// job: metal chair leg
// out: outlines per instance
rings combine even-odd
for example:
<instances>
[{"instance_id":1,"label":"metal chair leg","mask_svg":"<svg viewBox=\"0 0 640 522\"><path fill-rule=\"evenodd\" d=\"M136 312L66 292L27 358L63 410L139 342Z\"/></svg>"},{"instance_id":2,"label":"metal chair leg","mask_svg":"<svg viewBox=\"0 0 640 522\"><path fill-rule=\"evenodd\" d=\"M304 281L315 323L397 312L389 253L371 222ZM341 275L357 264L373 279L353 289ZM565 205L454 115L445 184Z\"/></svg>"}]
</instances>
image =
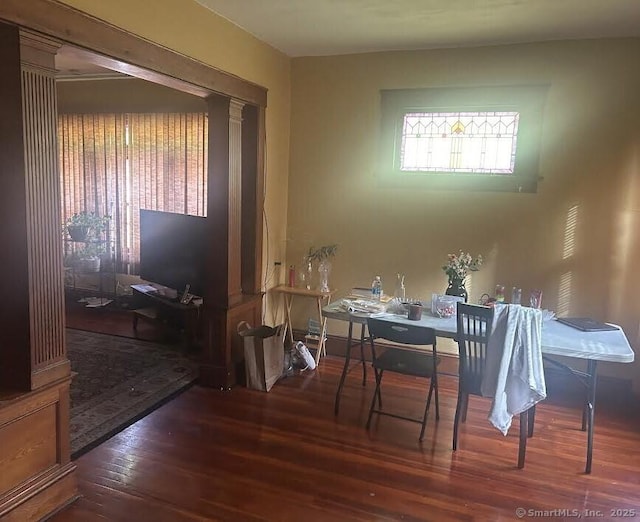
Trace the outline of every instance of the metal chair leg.
<instances>
[{"instance_id":1,"label":"metal chair leg","mask_svg":"<svg viewBox=\"0 0 640 522\"><path fill-rule=\"evenodd\" d=\"M419 440L421 443L423 439L425 431L427 418L432 396L434 389L434 383L433 379L431 379L428 393L424 412L422 421L422 425ZM437 387L436 389L436 405L437 403Z\"/></svg>"},{"instance_id":2,"label":"metal chair leg","mask_svg":"<svg viewBox=\"0 0 640 522\"><path fill-rule=\"evenodd\" d=\"M454 419L453 436L453 451L457 451L458 430L463 400L463 393L459 390L457 399L456 410Z\"/></svg>"},{"instance_id":3,"label":"metal chair leg","mask_svg":"<svg viewBox=\"0 0 640 522\"><path fill-rule=\"evenodd\" d=\"M434 368L434 372L432 377L431 380L432 385L435 392L435 398L436 416L436 420L440 420L439 402L438 383L437 374Z\"/></svg>"},{"instance_id":4,"label":"metal chair leg","mask_svg":"<svg viewBox=\"0 0 640 522\"><path fill-rule=\"evenodd\" d=\"M463 401L461 416L461 422L466 422L468 405L469 396L468 394L464 394Z\"/></svg>"},{"instance_id":5,"label":"metal chair leg","mask_svg":"<svg viewBox=\"0 0 640 522\"><path fill-rule=\"evenodd\" d=\"M370 343L372 362L372 366L376 360L376 353L373 338L370 337ZM382 404L381 395L378 387L376 387L376 391L373 397L377 396L378 400L378 409L382 409ZM378 375L378 371L374 366L373 368L374 372L374 376L377 382ZM365 336L364 335L364 325L361 331L361 337Z\"/></svg>"},{"instance_id":6,"label":"metal chair leg","mask_svg":"<svg viewBox=\"0 0 640 522\"><path fill-rule=\"evenodd\" d=\"M381 401L380 396L380 387L383 371L384 370L374 371L376 379L376 389L375 389L371 404L367 421L366 425L366 429L369 430L372 417L374 410L376 398L377 396L380 402Z\"/></svg>"}]
</instances>

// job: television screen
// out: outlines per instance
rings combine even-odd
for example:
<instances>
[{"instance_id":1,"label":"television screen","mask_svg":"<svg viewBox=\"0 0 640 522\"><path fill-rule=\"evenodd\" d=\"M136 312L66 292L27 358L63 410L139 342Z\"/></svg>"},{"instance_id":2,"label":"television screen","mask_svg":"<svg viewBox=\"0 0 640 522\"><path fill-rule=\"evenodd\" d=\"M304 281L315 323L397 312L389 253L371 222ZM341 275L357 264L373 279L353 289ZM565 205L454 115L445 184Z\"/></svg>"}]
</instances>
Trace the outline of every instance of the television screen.
<instances>
[{"instance_id":1,"label":"television screen","mask_svg":"<svg viewBox=\"0 0 640 522\"><path fill-rule=\"evenodd\" d=\"M188 283L190 286L190 293L200 296L204 293L207 248L206 225L206 218L197 216L142 209L140 213L140 277L144 280L174 289L181 293Z\"/></svg>"}]
</instances>

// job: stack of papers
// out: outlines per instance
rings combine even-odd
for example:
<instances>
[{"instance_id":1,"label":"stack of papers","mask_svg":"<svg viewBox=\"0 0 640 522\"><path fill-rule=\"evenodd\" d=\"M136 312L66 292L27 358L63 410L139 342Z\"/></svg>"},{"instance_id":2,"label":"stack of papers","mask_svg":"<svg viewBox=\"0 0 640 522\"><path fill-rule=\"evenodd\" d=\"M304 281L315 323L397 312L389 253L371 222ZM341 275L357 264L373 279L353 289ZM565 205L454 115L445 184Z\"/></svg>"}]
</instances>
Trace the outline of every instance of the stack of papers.
<instances>
[{"instance_id":1,"label":"stack of papers","mask_svg":"<svg viewBox=\"0 0 640 522\"><path fill-rule=\"evenodd\" d=\"M343 299L337 304L337 308L350 313L356 313L377 314L386 312L386 306L383 304L377 301L362 299Z\"/></svg>"}]
</instances>

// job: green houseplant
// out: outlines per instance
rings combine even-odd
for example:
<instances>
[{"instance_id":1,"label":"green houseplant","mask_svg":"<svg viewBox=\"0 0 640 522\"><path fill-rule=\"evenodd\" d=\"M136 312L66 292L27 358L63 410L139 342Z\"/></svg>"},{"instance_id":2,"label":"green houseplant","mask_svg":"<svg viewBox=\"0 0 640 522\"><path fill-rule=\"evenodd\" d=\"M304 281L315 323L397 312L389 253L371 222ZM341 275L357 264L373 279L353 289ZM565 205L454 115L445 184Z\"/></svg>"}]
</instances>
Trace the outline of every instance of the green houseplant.
<instances>
[{"instance_id":1,"label":"green houseplant","mask_svg":"<svg viewBox=\"0 0 640 522\"><path fill-rule=\"evenodd\" d=\"M71 240L76 241L98 240L102 238L102 234L107 230L110 220L110 216L100 216L93 212L82 211L75 213L65 221L65 228Z\"/></svg>"},{"instance_id":2,"label":"green houseplant","mask_svg":"<svg viewBox=\"0 0 640 522\"><path fill-rule=\"evenodd\" d=\"M96 272L100 270L100 256L106 253L107 249L106 235L111 219L108 215L101 216L93 212L82 211L75 213L67 219L63 227L71 244L70 248L71 252L67 252L67 261L73 265L78 270L82 272Z\"/></svg>"},{"instance_id":3,"label":"green houseplant","mask_svg":"<svg viewBox=\"0 0 640 522\"><path fill-rule=\"evenodd\" d=\"M327 260L335 255L337 251L338 246L339 245L335 244L328 245L322 246L316 249L314 247L310 247L307 255L307 259L312 262L317 261L320 263Z\"/></svg>"}]
</instances>

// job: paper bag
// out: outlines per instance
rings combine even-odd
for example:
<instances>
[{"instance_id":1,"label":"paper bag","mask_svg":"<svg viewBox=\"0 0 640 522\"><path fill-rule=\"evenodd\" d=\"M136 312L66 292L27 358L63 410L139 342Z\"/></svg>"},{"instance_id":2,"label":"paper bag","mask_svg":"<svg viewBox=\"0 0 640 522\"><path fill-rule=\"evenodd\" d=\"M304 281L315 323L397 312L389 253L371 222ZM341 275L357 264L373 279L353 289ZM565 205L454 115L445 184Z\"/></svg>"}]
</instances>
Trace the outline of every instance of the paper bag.
<instances>
[{"instance_id":1,"label":"paper bag","mask_svg":"<svg viewBox=\"0 0 640 522\"><path fill-rule=\"evenodd\" d=\"M284 367L284 349L282 333L282 326L274 327L263 325L252 329L249 324L244 321L238 324L238 333L243 338L246 380L247 387L263 391L269 391L278 379L282 376Z\"/></svg>"}]
</instances>

